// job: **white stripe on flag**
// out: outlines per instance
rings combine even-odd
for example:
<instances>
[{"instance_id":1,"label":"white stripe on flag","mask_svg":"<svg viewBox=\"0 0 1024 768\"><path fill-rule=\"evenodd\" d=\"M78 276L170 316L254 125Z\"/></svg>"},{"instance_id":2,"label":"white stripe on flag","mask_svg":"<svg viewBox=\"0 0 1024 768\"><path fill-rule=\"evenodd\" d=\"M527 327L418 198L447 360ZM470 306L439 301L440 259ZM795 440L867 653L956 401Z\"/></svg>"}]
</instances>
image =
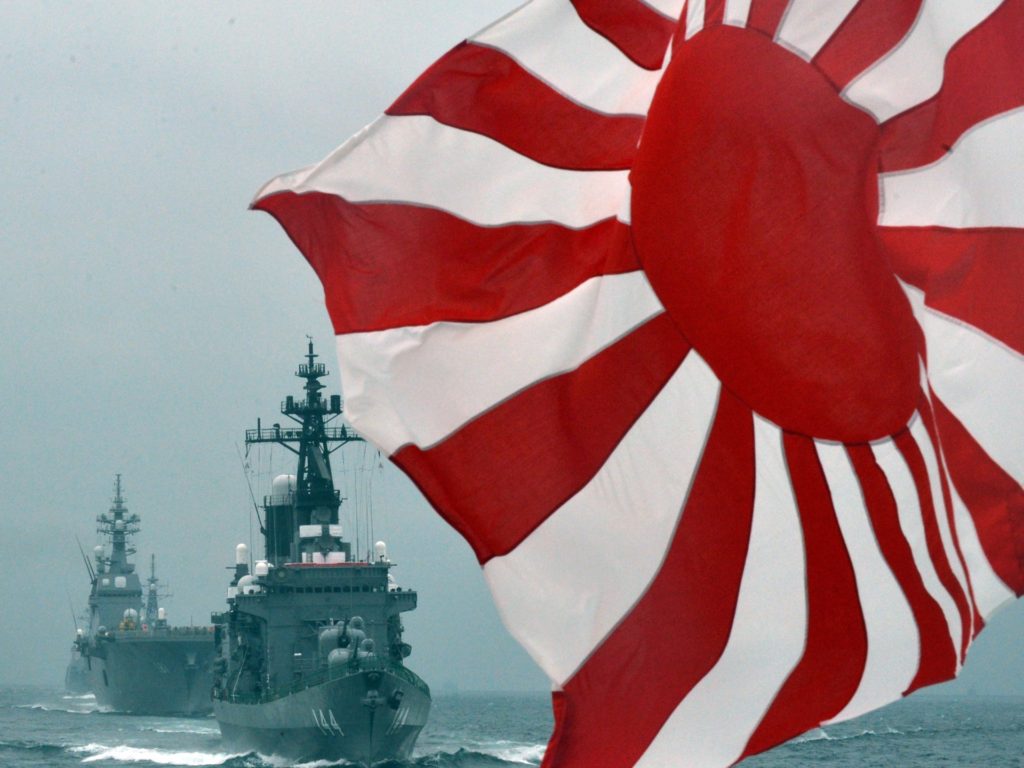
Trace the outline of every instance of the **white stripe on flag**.
<instances>
[{"instance_id":1,"label":"white stripe on flag","mask_svg":"<svg viewBox=\"0 0 1024 768\"><path fill-rule=\"evenodd\" d=\"M684 504L714 416L720 387L716 378L704 361L692 350L667 385L634 425L591 481L554 513L509 554L489 560L483 570L506 626L547 674L560 685L564 683L631 609L660 569Z\"/></svg>"},{"instance_id":2,"label":"white stripe on flag","mask_svg":"<svg viewBox=\"0 0 1024 768\"><path fill-rule=\"evenodd\" d=\"M874 115L879 122L884 122L894 116L911 108L933 96L941 87L945 60L949 51L957 41L986 18L1000 5L1002 0L925 0L911 31L890 53L852 81L843 92L844 98Z\"/></svg>"},{"instance_id":3,"label":"white stripe on flag","mask_svg":"<svg viewBox=\"0 0 1024 768\"><path fill-rule=\"evenodd\" d=\"M970 587L957 550L949 523L937 458L932 442L922 419L919 415L911 422L910 433L920 449L926 468L939 531L946 559L959 584L966 601L970 602ZM968 636L973 638L973 609L968 618L972 629Z\"/></svg>"},{"instance_id":4,"label":"white stripe on flag","mask_svg":"<svg viewBox=\"0 0 1024 768\"><path fill-rule=\"evenodd\" d=\"M542 81L572 100L593 110L608 114L646 114L661 73L644 69L633 62L612 43L582 22L571 3L566 0L535 0L469 39L474 43L495 48L505 53Z\"/></svg>"},{"instance_id":5,"label":"white stripe on flag","mask_svg":"<svg viewBox=\"0 0 1024 768\"><path fill-rule=\"evenodd\" d=\"M883 206L878 220L881 226L942 226L956 228L979 227L1024 227L1024 195L1020 195L1021 181L1024 176L1024 107L1001 115L973 127L960 137L950 152L930 165L910 170L879 175Z\"/></svg>"},{"instance_id":6,"label":"white stripe on flag","mask_svg":"<svg viewBox=\"0 0 1024 768\"><path fill-rule=\"evenodd\" d=\"M675 710L636 765L645 768L675 765L715 768L731 764L738 758L772 702L802 656L807 633L806 570L802 530L782 448L780 429L755 415L756 486L750 544L730 637L719 661ZM685 628L680 628L680 642L685 642Z\"/></svg>"},{"instance_id":7,"label":"white stripe on flag","mask_svg":"<svg viewBox=\"0 0 1024 768\"><path fill-rule=\"evenodd\" d=\"M889 484L896 502L900 527L911 549L915 566L921 577L926 590L938 603L945 617L953 647L957 649L961 647L961 632L962 626L959 613L952 597L942 585L928 549L920 501L912 475L905 461L893 442L889 439L872 444L873 453ZM956 667L960 668L959 653Z\"/></svg>"},{"instance_id":8,"label":"white stripe on flag","mask_svg":"<svg viewBox=\"0 0 1024 768\"><path fill-rule=\"evenodd\" d=\"M909 602L881 551L864 502L863 493L844 446L840 444L816 442L816 449L824 471L842 535L852 562L867 636L867 655L863 672L857 691L844 708L833 718L832 722L847 720L899 699L915 678L920 658L918 629Z\"/></svg>"},{"instance_id":9,"label":"white stripe on flag","mask_svg":"<svg viewBox=\"0 0 1024 768\"><path fill-rule=\"evenodd\" d=\"M775 38L788 48L807 60L811 60L829 40L839 26L857 4L858 0L833 0L828 3L823 3L818 0L792 0L787 8L782 22Z\"/></svg>"},{"instance_id":10,"label":"white stripe on flag","mask_svg":"<svg viewBox=\"0 0 1024 768\"><path fill-rule=\"evenodd\" d=\"M689 39L703 29L705 18L705 0L688 0L686 7L686 23L685 38Z\"/></svg>"},{"instance_id":11,"label":"white stripe on flag","mask_svg":"<svg viewBox=\"0 0 1024 768\"><path fill-rule=\"evenodd\" d=\"M257 193L258 199L280 191L333 193L351 202L396 202L441 209L482 226L550 221L578 229L615 215L624 197L629 195L628 171L573 171L554 168L534 161L485 136L441 124L429 116L382 116L314 167L277 177ZM487 186L488 194L480 194L481 186Z\"/></svg>"},{"instance_id":12,"label":"white stripe on flag","mask_svg":"<svg viewBox=\"0 0 1024 768\"><path fill-rule=\"evenodd\" d=\"M678 20L681 15L685 0L639 0L667 18L674 20Z\"/></svg>"},{"instance_id":13,"label":"white stripe on flag","mask_svg":"<svg viewBox=\"0 0 1024 768\"><path fill-rule=\"evenodd\" d=\"M983 619L987 619L999 608L1016 599L1016 595L994 571L981 545L973 519L958 493L954 484L950 483L950 489L958 538L970 576L978 609Z\"/></svg>"},{"instance_id":14,"label":"white stripe on flag","mask_svg":"<svg viewBox=\"0 0 1024 768\"><path fill-rule=\"evenodd\" d=\"M500 320L483 323L446 322L337 336L338 354L347 416L352 425L389 454L408 442L425 448L433 445L476 416L533 383L573 369L663 310L641 271L629 273L592 278L547 305Z\"/></svg>"},{"instance_id":15,"label":"white stripe on flag","mask_svg":"<svg viewBox=\"0 0 1024 768\"><path fill-rule=\"evenodd\" d=\"M740 27L746 26L749 15L751 0L726 0L723 17L725 24Z\"/></svg>"},{"instance_id":16,"label":"white stripe on flag","mask_svg":"<svg viewBox=\"0 0 1024 768\"><path fill-rule=\"evenodd\" d=\"M928 376L932 389L945 406L953 413L992 459L1019 483L1024 482L1024 453L1020 449L1020 435L1024 433L1024 410L1020 395L1024 390L1024 359L1017 353L971 327L927 307L922 293L911 285L902 285L925 336L928 355Z\"/></svg>"}]
</instances>

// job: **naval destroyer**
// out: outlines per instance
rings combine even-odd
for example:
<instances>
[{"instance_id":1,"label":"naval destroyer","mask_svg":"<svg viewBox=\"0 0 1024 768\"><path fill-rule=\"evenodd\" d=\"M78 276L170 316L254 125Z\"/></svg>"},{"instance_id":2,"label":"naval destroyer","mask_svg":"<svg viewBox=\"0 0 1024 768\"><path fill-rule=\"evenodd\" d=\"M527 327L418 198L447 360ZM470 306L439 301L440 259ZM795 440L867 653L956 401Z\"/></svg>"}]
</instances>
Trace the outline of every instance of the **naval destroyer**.
<instances>
[{"instance_id":1,"label":"naval destroyer","mask_svg":"<svg viewBox=\"0 0 1024 768\"><path fill-rule=\"evenodd\" d=\"M212 626L174 626L168 624L164 608L160 607L154 558L145 589L130 558L136 551L130 544L131 537L139 531L139 516L128 511L122 494L121 476L117 474L114 500L108 512L97 517L98 529L107 543L94 549L95 565L86 558L91 584L88 628L78 631L73 652L81 659L73 664L84 664L85 681L101 707L119 712L152 715L204 715L211 711L212 662L214 650Z\"/></svg>"},{"instance_id":2,"label":"naval destroyer","mask_svg":"<svg viewBox=\"0 0 1024 768\"><path fill-rule=\"evenodd\" d=\"M85 694L91 692L88 668L86 660L82 655L80 649L80 644L84 635L84 630L76 628L76 637L72 644L71 651L71 657L65 671L65 690L71 694Z\"/></svg>"},{"instance_id":3,"label":"naval destroyer","mask_svg":"<svg viewBox=\"0 0 1024 768\"><path fill-rule=\"evenodd\" d=\"M275 476L259 522L264 541L264 558L256 561L250 573L248 547L239 544L225 612L213 615L217 648L213 694L214 711L226 745L299 760L344 760L365 764L408 758L427 717L431 701L429 687L403 663L412 650L403 640L400 613L416 608L417 592L397 587L390 573L392 566L383 542L375 542L372 553L357 553L355 543L344 536L338 513L342 500L333 480L330 457L334 450L362 439L344 425L328 426L342 414L341 396L322 397L320 379L328 374L309 343L306 363L299 366L296 376L304 379L304 397L286 397L280 411L297 426L248 429L246 449L258 443L279 443L297 456L297 474Z\"/></svg>"}]
</instances>

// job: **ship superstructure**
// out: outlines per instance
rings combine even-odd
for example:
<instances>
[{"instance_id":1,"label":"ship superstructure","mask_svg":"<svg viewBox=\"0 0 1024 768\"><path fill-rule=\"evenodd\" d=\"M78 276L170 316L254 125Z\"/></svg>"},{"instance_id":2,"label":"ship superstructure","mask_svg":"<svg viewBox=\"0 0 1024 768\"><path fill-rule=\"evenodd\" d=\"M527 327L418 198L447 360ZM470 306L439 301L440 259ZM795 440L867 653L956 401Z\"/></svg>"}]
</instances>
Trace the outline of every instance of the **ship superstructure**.
<instances>
[{"instance_id":1,"label":"ship superstructure","mask_svg":"<svg viewBox=\"0 0 1024 768\"><path fill-rule=\"evenodd\" d=\"M333 479L330 457L335 450L362 439L344 425L330 426L342 413L340 396L322 397L320 379L328 373L309 343L306 361L296 372L305 381L303 398L287 397L280 410L298 426L258 428L246 432L246 444L275 443L296 454L297 474L276 476L263 505L264 557L249 570L247 546L237 546L234 577L228 590L228 611L214 615L217 647L213 708L227 745L300 760L341 759L367 764L408 757L429 713L429 687L403 663L412 649L403 640L400 613L416 608L417 593L397 587L390 575L393 565L382 542L375 543L372 555L359 555L343 531L339 516L342 499Z\"/></svg>"},{"instance_id":2,"label":"ship superstructure","mask_svg":"<svg viewBox=\"0 0 1024 768\"><path fill-rule=\"evenodd\" d=\"M144 595L143 585L130 558L136 552L130 538L139 532L140 517L126 508L122 490L121 475L117 475L113 502L108 512L97 516L97 530L108 545L98 545L94 551L94 563L87 563L92 584L89 599L89 626L76 637L75 647L84 663L89 686L99 705L115 711L151 715L173 714L192 715L207 714L211 709L209 693L212 678L213 636L211 627L173 627L168 625L164 610L158 604L158 584L155 574L155 558L151 558L151 572Z\"/></svg>"}]
</instances>

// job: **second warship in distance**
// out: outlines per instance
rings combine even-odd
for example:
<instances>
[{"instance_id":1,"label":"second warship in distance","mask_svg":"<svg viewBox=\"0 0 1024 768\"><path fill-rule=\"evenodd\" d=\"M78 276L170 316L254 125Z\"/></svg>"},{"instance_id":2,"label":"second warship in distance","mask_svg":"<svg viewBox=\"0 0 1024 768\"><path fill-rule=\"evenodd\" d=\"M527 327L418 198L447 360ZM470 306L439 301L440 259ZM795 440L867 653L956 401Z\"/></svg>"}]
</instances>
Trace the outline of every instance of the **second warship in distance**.
<instances>
[{"instance_id":1,"label":"second warship in distance","mask_svg":"<svg viewBox=\"0 0 1024 768\"><path fill-rule=\"evenodd\" d=\"M408 758L428 716L431 700L428 686L403 663L412 650L402 639L401 613L416 608L416 592L396 587L384 543L376 542L372 555L354 553L353 542L344 537L339 518L341 495L335 487L330 460L332 451L362 439L345 426L327 426L342 414L341 397L322 398L320 378L327 374L309 342L306 364L300 365L296 375L305 380L303 398L287 397L280 410L298 426L248 429L245 444L276 443L298 455L297 474L274 477L261 522L265 553L249 573L247 546L237 545L234 578L228 590L228 611L213 616L217 647L212 705L226 745L299 760L344 760L365 764Z\"/></svg>"},{"instance_id":2,"label":"second warship in distance","mask_svg":"<svg viewBox=\"0 0 1024 768\"><path fill-rule=\"evenodd\" d=\"M145 590L130 557L136 551L130 544L131 537L139 531L139 516L128 512L122 494L121 475L117 475L114 500L108 512L97 517L98 531L105 539L108 546L98 545L94 552L95 564L85 559L91 582L88 628L79 631L73 649L80 660L72 662L84 667L85 681L101 707L119 712L150 715L205 715L211 711L212 660L214 650L212 626L169 626L164 609L158 605L158 584L155 574L155 559L151 559L151 571Z\"/></svg>"}]
</instances>

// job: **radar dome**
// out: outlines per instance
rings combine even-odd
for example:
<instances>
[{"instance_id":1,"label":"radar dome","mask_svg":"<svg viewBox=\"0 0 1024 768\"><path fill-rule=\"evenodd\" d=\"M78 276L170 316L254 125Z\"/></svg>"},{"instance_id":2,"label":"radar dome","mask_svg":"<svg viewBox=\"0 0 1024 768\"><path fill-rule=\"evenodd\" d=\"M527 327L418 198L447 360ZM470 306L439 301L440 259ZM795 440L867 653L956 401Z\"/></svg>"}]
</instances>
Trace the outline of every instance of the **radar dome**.
<instances>
[{"instance_id":1,"label":"radar dome","mask_svg":"<svg viewBox=\"0 0 1024 768\"><path fill-rule=\"evenodd\" d=\"M331 626L321 631L318 639L321 658L329 656L330 652L339 647L342 634L341 627Z\"/></svg>"},{"instance_id":2,"label":"radar dome","mask_svg":"<svg viewBox=\"0 0 1024 768\"><path fill-rule=\"evenodd\" d=\"M351 651L346 648L336 648L331 650L328 656L328 665L332 668L346 664L351 659Z\"/></svg>"},{"instance_id":3,"label":"radar dome","mask_svg":"<svg viewBox=\"0 0 1024 768\"><path fill-rule=\"evenodd\" d=\"M275 477L272 482L271 493L273 497L282 497L287 496L294 492L296 487L296 475L283 474Z\"/></svg>"},{"instance_id":4,"label":"radar dome","mask_svg":"<svg viewBox=\"0 0 1024 768\"><path fill-rule=\"evenodd\" d=\"M243 543L236 544L235 555L236 564L240 565L248 563L248 546Z\"/></svg>"}]
</instances>

